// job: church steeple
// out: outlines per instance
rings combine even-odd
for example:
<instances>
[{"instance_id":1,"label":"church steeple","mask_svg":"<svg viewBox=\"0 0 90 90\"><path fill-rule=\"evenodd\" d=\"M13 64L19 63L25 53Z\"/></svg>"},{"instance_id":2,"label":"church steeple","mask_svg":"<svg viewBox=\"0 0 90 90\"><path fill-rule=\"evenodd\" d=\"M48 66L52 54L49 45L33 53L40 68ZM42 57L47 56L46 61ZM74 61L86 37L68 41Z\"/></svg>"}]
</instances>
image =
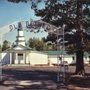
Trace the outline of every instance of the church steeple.
<instances>
[{"instance_id":1,"label":"church steeple","mask_svg":"<svg viewBox=\"0 0 90 90\"><path fill-rule=\"evenodd\" d=\"M18 25L17 34L16 45L21 45L25 46L25 39L23 29L21 22L19 22Z\"/></svg>"}]
</instances>

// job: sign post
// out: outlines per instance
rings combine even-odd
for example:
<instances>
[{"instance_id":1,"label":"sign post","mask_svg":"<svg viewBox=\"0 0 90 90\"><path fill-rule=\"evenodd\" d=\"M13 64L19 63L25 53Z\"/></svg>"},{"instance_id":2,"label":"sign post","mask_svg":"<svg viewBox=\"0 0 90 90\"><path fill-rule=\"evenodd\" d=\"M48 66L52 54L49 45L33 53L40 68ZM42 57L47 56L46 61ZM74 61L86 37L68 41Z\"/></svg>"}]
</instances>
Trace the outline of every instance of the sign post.
<instances>
[{"instance_id":1,"label":"sign post","mask_svg":"<svg viewBox=\"0 0 90 90\"><path fill-rule=\"evenodd\" d=\"M59 55L59 57L57 56L58 62L57 63L58 63L58 67L59 67L58 69L60 69L58 70L58 74L57 74L57 80L59 82L60 85L65 86L65 72L67 71L65 70L66 68L65 68L65 63L64 63L64 53L65 53L65 46L64 43L65 43L65 40L64 40L64 29L65 29L65 25L63 25L63 27L62 27L62 35L63 36L62 39L63 39L62 46L60 49L61 50L61 55ZM57 38L57 39L59 39ZM58 37L58 36L57 36ZM57 43L58 44L58 43ZM59 44L60 45L60 44ZM58 50L58 49L57 50Z\"/></svg>"}]
</instances>

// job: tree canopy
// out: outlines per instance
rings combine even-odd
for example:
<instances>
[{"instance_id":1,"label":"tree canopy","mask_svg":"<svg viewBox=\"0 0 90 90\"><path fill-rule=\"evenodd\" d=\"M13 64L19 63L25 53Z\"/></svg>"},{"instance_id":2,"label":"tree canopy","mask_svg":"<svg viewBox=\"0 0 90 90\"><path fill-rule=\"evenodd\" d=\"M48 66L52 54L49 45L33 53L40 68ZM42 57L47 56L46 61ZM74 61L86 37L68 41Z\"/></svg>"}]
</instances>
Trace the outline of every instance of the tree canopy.
<instances>
[{"instance_id":1,"label":"tree canopy","mask_svg":"<svg viewBox=\"0 0 90 90\"><path fill-rule=\"evenodd\" d=\"M9 48L10 48L10 42L6 40L4 42L3 40L2 51L3 51Z\"/></svg>"}]
</instances>

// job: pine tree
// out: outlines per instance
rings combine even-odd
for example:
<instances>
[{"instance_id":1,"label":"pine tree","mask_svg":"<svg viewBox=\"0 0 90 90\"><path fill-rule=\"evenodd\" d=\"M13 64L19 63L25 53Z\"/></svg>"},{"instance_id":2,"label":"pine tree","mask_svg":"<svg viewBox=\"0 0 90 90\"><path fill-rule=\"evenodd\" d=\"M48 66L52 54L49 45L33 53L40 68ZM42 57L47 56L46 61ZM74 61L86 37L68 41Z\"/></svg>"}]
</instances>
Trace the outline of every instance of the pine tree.
<instances>
[{"instance_id":1,"label":"pine tree","mask_svg":"<svg viewBox=\"0 0 90 90\"><path fill-rule=\"evenodd\" d=\"M65 40L69 42L64 45L69 49L68 47L72 47L74 52L76 53L76 74L83 74L85 73L84 68L84 60L83 62L84 51L90 51L90 33L88 33L90 26L89 28L90 24L90 0L34 0L34 3L33 0L9 0L7 1L17 2L17 3L21 1L24 2L31 1L32 3L32 7L30 8L34 9L35 13L36 16L40 16L42 19L44 21L53 25L57 27L62 27L65 23L65 30L64 28L65 34ZM41 2L45 4L45 8L39 9L38 7L38 3L42 3ZM55 36L56 38L57 34L52 34L54 35L48 34L52 36L53 37L50 37L55 39L50 39L54 42L56 42L56 39L54 38ZM57 37L60 37L60 34L59 36Z\"/></svg>"}]
</instances>

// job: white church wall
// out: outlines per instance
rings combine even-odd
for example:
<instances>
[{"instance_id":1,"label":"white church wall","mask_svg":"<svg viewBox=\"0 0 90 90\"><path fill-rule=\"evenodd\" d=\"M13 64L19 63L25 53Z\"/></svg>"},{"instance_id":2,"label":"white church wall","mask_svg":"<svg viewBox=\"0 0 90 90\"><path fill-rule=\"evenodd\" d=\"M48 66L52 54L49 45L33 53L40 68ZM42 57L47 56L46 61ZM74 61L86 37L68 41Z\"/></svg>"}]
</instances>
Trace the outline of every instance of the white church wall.
<instances>
[{"instance_id":1,"label":"white church wall","mask_svg":"<svg viewBox=\"0 0 90 90\"><path fill-rule=\"evenodd\" d=\"M15 64L18 64L18 60L15 60Z\"/></svg>"},{"instance_id":2,"label":"white church wall","mask_svg":"<svg viewBox=\"0 0 90 90\"><path fill-rule=\"evenodd\" d=\"M23 30L19 30L18 35L19 36L24 36Z\"/></svg>"},{"instance_id":3,"label":"white church wall","mask_svg":"<svg viewBox=\"0 0 90 90\"><path fill-rule=\"evenodd\" d=\"M20 64L25 64L24 60L20 60Z\"/></svg>"},{"instance_id":4,"label":"white church wall","mask_svg":"<svg viewBox=\"0 0 90 90\"><path fill-rule=\"evenodd\" d=\"M26 40L23 38L18 38L18 40Z\"/></svg>"},{"instance_id":5,"label":"white church wall","mask_svg":"<svg viewBox=\"0 0 90 90\"><path fill-rule=\"evenodd\" d=\"M51 65L56 64L57 64L57 56L55 55L50 55L48 58L50 62Z\"/></svg>"},{"instance_id":6,"label":"white church wall","mask_svg":"<svg viewBox=\"0 0 90 90\"><path fill-rule=\"evenodd\" d=\"M65 61L69 62L67 63L69 64L74 63L74 62L71 56L69 57L65 57L64 60Z\"/></svg>"},{"instance_id":7,"label":"white church wall","mask_svg":"<svg viewBox=\"0 0 90 90\"><path fill-rule=\"evenodd\" d=\"M46 64L50 63L50 65L57 64L57 55L49 55L49 56L45 53L34 51L30 51L32 52L27 52L25 56L24 57L26 58L26 62L25 64L25 59L21 60L20 59L20 64L24 64L37 65L48 65ZM3 65L10 64L10 53L2 53L2 59L1 60ZM64 61L67 61L69 63L67 64L72 64L76 62L76 58L74 58L74 61L73 58L74 57L76 56L74 55L65 55L64 57ZM16 57L16 53L12 53L15 55L12 55L12 59L14 60L14 64L19 64L18 61L18 57ZM89 63L89 58L90 60L89 56L85 57L84 58L84 63L87 64Z\"/></svg>"},{"instance_id":8,"label":"white church wall","mask_svg":"<svg viewBox=\"0 0 90 90\"><path fill-rule=\"evenodd\" d=\"M49 58L50 63L53 65L53 64L57 64L58 62L58 60L57 55L50 55ZM64 57L64 61L67 61L69 65L70 64L75 62L72 57L74 56L70 55L70 56L65 55ZM60 63L60 62L59 61L59 63Z\"/></svg>"},{"instance_id":9,"label":"white church wall","mask_svg":"<svg viewBox=\"0 0 90 90\"><path fill-rule=\"evenodd\" d=\"M32 51L29 55L30 65L36 65L41 64L39 65L44 64L48 64L48 55L41 52Z\"/></svg>"},{"instance_id":10,"label":"white church wall","mask_svg":"<svg viewBox=\"0 0 90 90\"><path fill-rule=\"evenodd\" d=\"M84 57L84 63L87 64L89 63L89 57Z\"/></svg>"},{"instance_id":11,"label":"white church wall","mask_svg":"<svg viewBox=\"0 0 90 90\"><path fill-rule=\"evenodd\" d=\"M15 55L14 62L16 64L18 64L17 52L16 54L15 52L14 57Z\"/></svg>"},{"instance_id":12,"label":"white church wall","mask_svg":"<svg viewBox=\"0 0 90 90\"><path fill-rule=\"evenodd\" d=\"M30 53L26 53L26 64L30 64Z\"/></svg>"}]
</instances>

